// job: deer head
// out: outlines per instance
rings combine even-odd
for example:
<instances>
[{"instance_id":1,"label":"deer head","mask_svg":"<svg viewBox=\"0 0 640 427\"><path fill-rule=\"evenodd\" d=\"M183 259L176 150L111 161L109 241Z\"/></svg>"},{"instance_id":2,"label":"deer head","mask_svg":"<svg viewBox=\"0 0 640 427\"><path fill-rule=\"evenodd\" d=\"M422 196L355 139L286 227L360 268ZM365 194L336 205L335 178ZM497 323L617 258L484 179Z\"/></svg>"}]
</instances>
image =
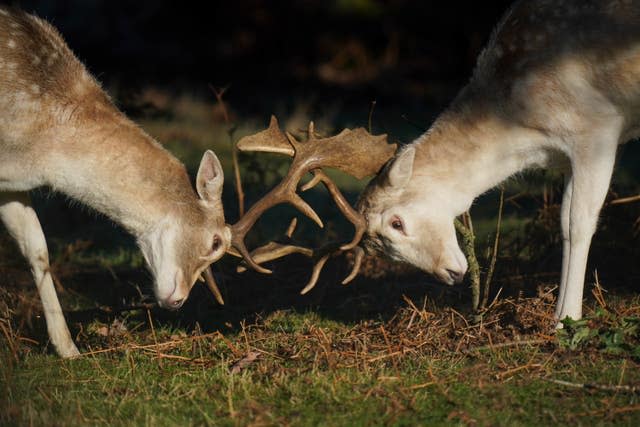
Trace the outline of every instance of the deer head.
<instances>
[{"instance_id":1,"label":"deer head","mask_svg":"<svg viewBox=\"0 0 640 427\"><path fill-rule=\"evenodd\" d=\"M395 261L408 263L434 275L443 282L450 284L461 282L467 269L467 260L458 245L454 223L454 219L459 213L445 186L439 185L436 179L421 183L425 186L409 185L414 172L415 148L410 145L401 150L382 172L371 181L362 193L357 206L358 211L366 218L367 228L362 245L370 253L383 255Z\"/></svg>"},{"instance_id":2,"label":"deer head","mask_svg":"<svg viewBox=\"0 0 640 427\"><path fill-rule=\"evenodd\" d=\"M207 151L202 158L197 175L196 184L197 200L179 204L179 213L166 212L163 220L159 221L148 231L138 236L138 241L147 264L154 277L154 292L160 306L171 309L177 309L183 304L196 280L206 278L209 286L220 303L222 302L208 266L223 256L230 243L230 230L226 227L221 200L223 173L220 163L212 151Z\"/></svg>"}]
</instances>

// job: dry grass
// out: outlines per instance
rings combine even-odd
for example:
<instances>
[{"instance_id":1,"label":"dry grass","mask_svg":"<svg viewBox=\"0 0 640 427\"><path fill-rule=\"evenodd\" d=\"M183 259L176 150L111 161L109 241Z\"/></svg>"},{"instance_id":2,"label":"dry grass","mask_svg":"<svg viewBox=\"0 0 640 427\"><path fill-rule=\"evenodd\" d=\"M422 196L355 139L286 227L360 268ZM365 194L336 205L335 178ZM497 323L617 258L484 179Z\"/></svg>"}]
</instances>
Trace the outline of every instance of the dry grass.
<instances>
[{"instance_id":1,"label":"dry grass","mask_svg":"<svg viewBox=\"0 0 640 427\"><path fill-rule=\"evenodd\" d=\"M20 424L157 424L168 425L225 424L364 425L397 423L531 425L577 422L586 424L615 423L634 425L640 418L638 399L640 372L637 359L628 354L610 354L593 344L574 352L560 346L553 330L553 288L540 288L535 296L499 298L492 303L480 324L471 324L468 315L429 297L415 301L405 295L388 317L362 315L358 322L335 321L317 311L274 310L236 321L183 328L164 320L148 308L116 313L83 325L76 338L84 354L79 360L65 361L42 355L42 341L35 340L29 328L14 329L17 314L5 307L0 328L4 348L0 389L7 391L2 410L4 422ZM622 317L640 317L639 301L607 300L605 309ZM588 316L603 307L597 302L586 311Z\"/></svg>"}]
</instances>

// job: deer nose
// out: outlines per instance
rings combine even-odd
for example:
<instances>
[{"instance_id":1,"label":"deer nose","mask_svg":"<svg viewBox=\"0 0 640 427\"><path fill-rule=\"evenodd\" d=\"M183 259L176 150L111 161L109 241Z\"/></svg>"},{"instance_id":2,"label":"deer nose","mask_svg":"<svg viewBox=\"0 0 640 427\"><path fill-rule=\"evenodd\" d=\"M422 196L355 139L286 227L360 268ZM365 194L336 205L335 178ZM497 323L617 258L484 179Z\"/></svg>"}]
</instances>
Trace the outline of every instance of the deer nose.
<instances>
[{"instance_id":1,"label":"deer nose","mask_svg":"<svg viewBox=\"0 0 640 427\"><path fill-rule=\"evenodd\" d=\"M185 302L185 298L181 298L174 300L173 301L170 297L165 301L165 305L168 309L175 310L179 309L184 303Z\"/></svg>"},{"instance_id":2,"label":"deer nose","mask_svg":"<svg viewBox=\"0 0 640 427\"><path fill-rule=\"evenodd\" d=\"M459 271L455 271L450 269L448 269L446 270L452 280L456 283L460 283L462 280L465 274Z\"/></svg>"}]
</instances>

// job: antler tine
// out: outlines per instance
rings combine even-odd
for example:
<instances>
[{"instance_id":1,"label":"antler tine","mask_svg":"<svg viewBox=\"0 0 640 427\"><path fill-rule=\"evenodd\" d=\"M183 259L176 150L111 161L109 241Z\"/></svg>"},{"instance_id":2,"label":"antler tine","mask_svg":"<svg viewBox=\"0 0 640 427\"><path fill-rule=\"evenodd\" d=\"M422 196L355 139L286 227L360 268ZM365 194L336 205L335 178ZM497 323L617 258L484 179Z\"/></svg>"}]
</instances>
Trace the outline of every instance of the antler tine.
<instances>
[{"instance_id":1,"label":"antler tine","mask_svg":"<svg viewBox=\"0 0 640 427\"><path fill-rule=\"evenodd\" d=\"M320 273L326 262L329 258L331 254L326 254L318 259L314 265L311 276L306 286L301 290L300 295L304 295L310 291L317 283Z\"/></svg>"},{"instance_id":2,"label":"antler tine","mask_svg":"<svg viewBox=\"0 0 640 427\"><path fill-rule=\"evenodd\" d=\"M288 226L286 233L285 231L285 236L290 240L297 226L297 218L294 217L291 221L289 227Z\"/></svg>"},{"instance_id":3,"label":"antler tine","mask_svg":"<svg viewBox=\"0 0 640 427\"><path fill-rule=\"evenodd\" d=\"M224 305L224 301L222 297L221 293L215 281L215 279L211 270L211 266L208 266L204 271L204 277L207 285L210 290L213 294L216 300L220 305Z\"/></svg>"},{"instance_id":4,"label":"antler tine","mask_svg":"<svg viewBox=\"0 0 640 427\"><path fill-rule=\"evenodd\" d=\"M349 203L332 180L320 169L316 169L312 171L314 178L300 188L303 192L312 188L320 182L324 184L328 191L331 195L340 211L355 227L355 232L352 241L341 246L340 249L346 251L354 248L361 240L366 230L367 225L366 220L363 215L355 210Z\"/></svg>"},{"instance_id":5,"label":"antler tine","mask_svg":"<svg viewBox=\"0 0 640 427\"><path fill-rule=\"evenodd\" d=\"M346 285L352 281L357 275L360 269L365 253L363 248L357 245L353 250L355 254L354 263L352 269L350 273L341 283L344 285Z\"/></svg>"},{"instance_id":6,"label":"antler tine","mask_svg":"<svg viewBox=\"0 0 640 427\"><path fill-rule=\"evenodd\" d=\"M315 259L311 275L307 283L301 292L302 295L306 294L316 285L323 267L329 258L345 251L334 242L326 244L320 248L314 250L309 248L291 243L287 244L272 241L251 251L250 258L259 263L266 262L281 258L288 255L296 253ZM354 247L355 254L354 265L350 273L341 283L346 285L357 276L364 254L364 250L359 247ZM290 241L297 225L297 218L293 218L285 233L286 239ZM246 271L247 267L241 264L237 268L237 273L242 273Z\"/></svg>"},{"instance_id":7,"label":"antler tine","mask_svg":"<svg viewBox=\"0 0 640 427\"><path fill-rule=\"evenodd\" d=\"M247 264L253 269L261 273L266 274L271 274L272 271L263 267L256 263L251 255L244 242L244 238L246 235L246 231L240 232L236 231L232 231L231 245L238 251L240 255Z\"/></svg>"},{"instance_id":8,"label":"antler tine","mask_svg":"<svg viewBox=\"0 0 640 427\"><path fill-rule=\"evenodd\" d=\"M260 263L271 261L291 254L298 253L309 257L313 257L313 250L305 247L291 244L283 244L275 242L268 242L268 243L252 251L250 255L251 255L255 262ZM238 265L237 272L241 273L246 271L246 267L242 265Z\"/></svg>"},{"instance_id":9,"label":"antler tine","mask_svg":"<svg viewBox=\"0 0 640 427\"><path fill-rule=\"evenodd\" d=\"M235 224L231 225L232 237L231 244L242 256L250 267L260 272L269 274L271 271L260 266L253 259L244 242L245 236L258 219L265 211L274 206L281 203L287 202L291 204L315 222L322 228L324 225L319 217L311 207L299 196L294 192L300 178L294 177L286 179L260 200Z\"/></svg>"},{"instance_id":10,"label":"antler tine","mask_svg":"<svg viewBox=\"0 0 640 427\"><path fill-rule=\"evenodd\" d=\"M324 224L317 214L296 192L297 187L300 180L314 165L307 162L295 162L295 159L286 177L266 195L252 206L246 214L235 224L231 225L232 237L231 245L240 253L250 267L257 271L268 274L272 272L260 266L253 258L251 254L246 247L244 240L248 232L263 213L270 208L276 205L287 202L296 208L316 223L319 227L323 228ZM288 142L295 148L299 143L291 135L287 134Z\"/></svg>"},{"instance_id":11,"label":"antler tine","mask_svg":"<svg viewBox=\"0 0 640 427\"><path fill-rule=\"evenodd\" d=\"M314 288L319 278L322 269L330 257L338 255L345 252L341 247L336 248L336 243L330 243L313 252L315 261L310 278L305 286L299 294L304 295ZM359 271L364 254L364 250L359 247L354 248L355 254L354 265L350 273L341 283L343 284L347 284L354 279Z\"/></svg>"},{"instance_id":12,"label":"antler tine","mask_svg":"<svg viewBox=\"0 0 640 427\"><path fill-rule=\"evenodd\" d=\"M313 121L310 121L308 127L308 140L316 139L315 138L315 126Z\"/></svg>"},{"instance_id":13,"label":"antler tine","mask_svg":"<svg viewBox=\"0 0 640 427\"><path fill-rule=\"evenodd\" d=\"M251 251L250 256L255 262L260 263L271 261L294 253L298 253L309 257L313 257L313 250L305 247L292 244L286 244L272 241ZM297 218L294 217L291 221L285 233L286 240L290 240L294 232L297 225ZM240 264L237 268L237 273L244 273L247 269L245 265Z\"/></svg>"}]
</instances>

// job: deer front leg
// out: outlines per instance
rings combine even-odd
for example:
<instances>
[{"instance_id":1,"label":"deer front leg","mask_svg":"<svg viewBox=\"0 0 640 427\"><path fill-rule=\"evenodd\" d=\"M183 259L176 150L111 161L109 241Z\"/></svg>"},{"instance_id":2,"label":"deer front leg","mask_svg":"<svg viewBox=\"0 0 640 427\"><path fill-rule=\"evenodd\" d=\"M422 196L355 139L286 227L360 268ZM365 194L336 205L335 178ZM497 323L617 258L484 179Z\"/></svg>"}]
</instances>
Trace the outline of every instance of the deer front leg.
<instances>
[{"instance_id":1,"label":"deer front leg","mask_svg":"<svg viewBox=\"0 0 640 427\"><path fill-rule=\"evenodd\" d=\"M572 191L573 186L571 170L569 169L565 175L564 190L561 211L561 224L563 245L562 258L561 278L557 302L556 313L556 317L560 316L559 310L564 304L564 299L566 291L568 274L568 270L571 247L570 244L570 218Z\"/></svg>"},{"instance_id":2,"label":"deer front leg","mask_svg":"<svg viewBox=\"0 0 640 427\"><path fill-rule=\"evenodd\" d=\"M576 320L582 318L582 303L586 266L591 240L596 228L598 216L608 190L613 169L618 138L617 134L608 138L582 142L571 162L572 172L567 181L562 206L563 254L562 276L555 316L559 320L569 317Z\"/></svg>"},{"instance_id":3,"label":"deer front leg","mask_svg":"<svg viewBox=\"0 0 640 427\"><path fill-rule=\"evenodd\" d=\"M60 357L72 357L80 354L73 342L64 317L54 286L50 271L48 251L43 231L36 214L31 206L28 196L24 193L0 193L0 219L5 225L9 233L16 241L20 250L31 266L32 273L40 295L50 340Z\"/></svg>"}]
</instances>

